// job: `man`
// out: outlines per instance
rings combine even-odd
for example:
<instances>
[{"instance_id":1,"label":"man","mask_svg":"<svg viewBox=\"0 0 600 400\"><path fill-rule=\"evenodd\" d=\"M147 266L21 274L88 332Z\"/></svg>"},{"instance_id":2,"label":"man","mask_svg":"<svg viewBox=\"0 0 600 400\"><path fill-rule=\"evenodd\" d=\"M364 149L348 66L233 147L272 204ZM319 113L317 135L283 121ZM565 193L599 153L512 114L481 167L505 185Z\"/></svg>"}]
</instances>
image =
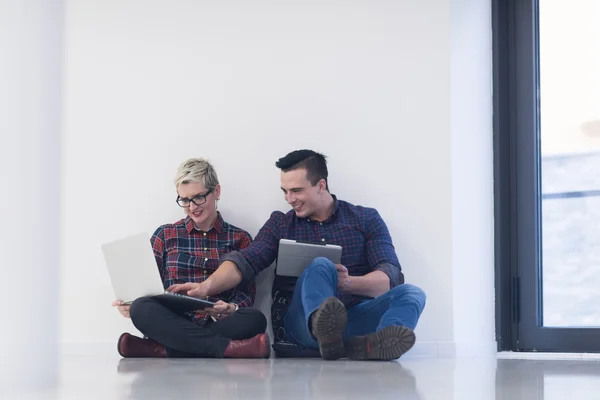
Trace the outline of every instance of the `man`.
<instances>
[{"instance_id":1,"label":"man","mask_svg":"<svg viewBox=\"0 0 600 400\"><path fill-rule=\"evenodd\" d=\"M316 258L297 280L290 306L284 317L284 326L287 338L304 347L318 349L324 359L338 359L345 356L357 360L390 360L398 358L412 347L415 341L414 329L425 305L425 294L420 288L405 283L387 226L375 209L357 206L338 199L329 192L327 164L324 156L311 150L297 150L278 160L275 165L281 170L281 188L287 201L293 209L286 213L274 211L249 247L223 255L218 270L202 283L188 283L176 286L172 289L193 296L204 297L230 289L243 281L252 281L260 271L271 265L276 258L280 238L335 244L343 247L342 265L336 265L324 258Z\"/></svg>"}]
</instances>

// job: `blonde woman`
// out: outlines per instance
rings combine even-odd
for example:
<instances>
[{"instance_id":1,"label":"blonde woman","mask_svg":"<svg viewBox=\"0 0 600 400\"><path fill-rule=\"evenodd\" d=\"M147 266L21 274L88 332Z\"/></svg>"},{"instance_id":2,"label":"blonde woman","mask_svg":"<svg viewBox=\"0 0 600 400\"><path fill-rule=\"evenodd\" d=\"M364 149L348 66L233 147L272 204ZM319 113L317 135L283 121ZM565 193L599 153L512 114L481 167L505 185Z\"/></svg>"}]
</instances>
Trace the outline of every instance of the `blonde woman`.
<instances>
[{"instance_id":1,"label":"blonde woman","mask_svg":"<svg viewBox=\"0 0 600 400\"><path fill-rule=\"evenodd\" d=\"M125 333L118 339L118 352L123 357L163 357L268 358L270 353L269 338L265 332L267 324L265 316L258 310L252 308L255 296L255 283L242 282L232 289L218 294L210 299L217 300L214 308L182 314L175 312L149 297L139 298L128 306L119 301L112 302L123 316L131 319L136 328L147 337L141 338ZM196 158L187 160L179 167L175 181L177 195L176 202L184 211L187 217L177 222L160 226L151 237L152 246L165 289L182 293L193 289L197 284L206 280L218 267L220 258L231 251L243 249L251 243L251 237L247 232L224 221L216 207L222 191L215 169L207 160Z\"/></svg>"}]
</instances>

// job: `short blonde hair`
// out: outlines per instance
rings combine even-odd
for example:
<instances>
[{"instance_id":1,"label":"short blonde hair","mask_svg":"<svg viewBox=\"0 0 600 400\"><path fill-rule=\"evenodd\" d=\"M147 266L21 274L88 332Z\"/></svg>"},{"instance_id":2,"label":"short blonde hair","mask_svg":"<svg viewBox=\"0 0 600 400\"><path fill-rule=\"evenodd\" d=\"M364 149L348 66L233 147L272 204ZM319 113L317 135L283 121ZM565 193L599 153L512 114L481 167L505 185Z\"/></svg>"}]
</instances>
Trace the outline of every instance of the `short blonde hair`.
<instances>
[{"instance_id":1,"label":"short blonde hair","mask_svg":"<svg viewBox=\"0 0 600 400\"><path fill-rule=\"evenodd\" d=\"M177 188L180 184L185 184L195 182L201 182L208 190L215 189L219 182L216 171L210 162L201 158L192 158L187 160L180 165L174 182Z\"/></svg>"}]
</instances>

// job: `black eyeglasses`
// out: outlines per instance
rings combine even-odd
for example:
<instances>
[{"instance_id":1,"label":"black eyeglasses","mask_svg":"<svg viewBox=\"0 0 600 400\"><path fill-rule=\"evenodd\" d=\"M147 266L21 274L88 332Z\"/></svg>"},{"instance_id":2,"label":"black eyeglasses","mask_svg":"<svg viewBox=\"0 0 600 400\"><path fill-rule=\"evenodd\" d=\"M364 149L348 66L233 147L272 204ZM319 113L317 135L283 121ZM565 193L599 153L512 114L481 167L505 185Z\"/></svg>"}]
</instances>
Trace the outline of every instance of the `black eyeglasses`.
<instances>
[{"instance_id":1,"label":"black eyeglasses","mask_svg":"<svg viewBox=\"0 0 600 400\"><path fill-rule=\"evenodd\" d=\"M191 202L198 206L205 204L207 200L207 198L213 191L213 189L211 189L206 193L197 195L190 199L178 196L176 200L177 204L181 207L189 207Z\"/></svg>"}]
</instances>

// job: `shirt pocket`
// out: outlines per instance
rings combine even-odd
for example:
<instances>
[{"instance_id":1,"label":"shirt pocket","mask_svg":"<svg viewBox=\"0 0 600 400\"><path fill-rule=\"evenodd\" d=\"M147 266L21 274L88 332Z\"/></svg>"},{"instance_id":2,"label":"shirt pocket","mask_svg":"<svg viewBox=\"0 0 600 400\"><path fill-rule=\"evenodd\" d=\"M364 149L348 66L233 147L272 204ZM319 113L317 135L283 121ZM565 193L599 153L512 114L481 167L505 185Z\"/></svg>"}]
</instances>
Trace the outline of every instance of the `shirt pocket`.
<instances>
[{"instance_id":1,"label":"shirt pocket","mask_svg":"<svg viewBox=\"0 0 600 400\"><path fill-rule=\"evenodd\" d=\"M339 243L343 246L342 257L342 264L347 267L351 266L364 265L366 264L366 254L365 249L366 241L364 233L357 226L349 225L342 225L334 233L335 240L332 240L331 243Z\"/></svg>"},{"instance_id":2,"label":"shirt pocket","mask_svg":"<svg viewBox=\"0 0 600 400\"><path fill-rule=\"evenodd\" d=\"M174 283L196 282L200 282L204 279L206 274L205 269L205 258L177 251L167 255L167 279L176 282Z\"/></svg>"},{"instance_id":3,"label":"shirt pocket","mask_svg":"<svg viewBox=\"0 0 600 400\"><path fill-rule=\"evenodd\" d=\"M212 271L216 270L218 268L221 257L230 252L234 250L233 243L225 243L227 244L222 244L217 247L212 247L214 248L209 249L207 256L208 260L206 262L206 269Z\"/></svg>"}]
</instances>

